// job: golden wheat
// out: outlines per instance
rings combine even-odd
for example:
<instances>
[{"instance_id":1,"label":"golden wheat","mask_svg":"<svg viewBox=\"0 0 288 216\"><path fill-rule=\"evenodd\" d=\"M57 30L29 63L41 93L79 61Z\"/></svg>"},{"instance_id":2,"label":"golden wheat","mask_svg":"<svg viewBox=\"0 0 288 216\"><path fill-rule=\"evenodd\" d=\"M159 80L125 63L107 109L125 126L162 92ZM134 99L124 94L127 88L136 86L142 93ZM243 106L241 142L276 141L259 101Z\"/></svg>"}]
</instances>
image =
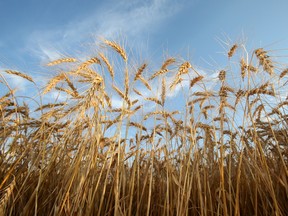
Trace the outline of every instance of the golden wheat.
<instances>
[{"instance_id":1,"label":"golden wheat","mask_svg":"<svg viewBox=\"0 0 288 216\"><path fill-rule=\"evenodd\" d=\"M59 64L66 63L76 62L78 60L74 58L60 58L62 59L58 59L48 63L47 66L54 66Z\"/></svg>"},{"instance_id":2,"label":"golden wheat","mask_svg":"<svg viewBox=\"0 0 288 216\"><path fill-rule=\"evenodd\" d=\"M238 47L237 43L236 45L235 43L230 49L228 53L228 57L231 58L234 54L236 51Z\"/></svg>"},{"instance_id":3,"label":"golden wheat","mask_svg":"<svg viewBox=\"0 0 288 216\"><path fill-rule=\"evenodd\" d=\"M105 44L109 46L113 49L118 53L120 54L120 55L123 59L123 60L127 62L127 56L125 51L120 45L113 41L110 41L105 39L104 42Z\"/></svg>"},{"instance_id":4,"label":"golden wheat","mask_svg":"<svg viewBox=\"0 0 288 216\"><path fill-rule=\"evenodd\" d=\"M166 97L166 80L164 77L162 80L161 96L161 102L162 106L164 106Z\"/></svg>"},{"instance_id":5,"label":"golden wheat","mask_svg":"<svg viewBox=\"0 0 288 216\"><path fill-rule=\"evenodd\" d=\"M99 57L100 56L102 60L105 64L110 75L113 80L115 75L114 73L114 70L112 66L109 61L103 53L99 53Z\"/></svg>"},{"instance_id":6,"label":"golden wheat","mask_svg":"<svg viewBox=\"0 0 288 216\"><path fill-rule=\"evenodd\" d=\"M20 72L12 70L5 70L6 73L9 74L15 75L23 78L29 81L34 83L33 79L29 76Z\"/></svg>"},{"instance_id":7,"label":"golden wheat","mask_svg":"<svg viewBox=\"0 0 288 216\"><path fill-rule=\"evenodd\" d=\"M198 76L194 78L190 81L190 87L191 89L194 85L202 80L203 80L204 76Z\"/></svg>"},{"instance_id":8,"label":"golden wheat","mask_svg":"<svg viewBox=\"0 0 288 216\"><path fill-rule=\"evenodd\" d=\"M38 102L36 98L19 97L10 87L4 76L0 77L3 90L9 89L0 96L0 180L0 215L130 215L287 215L287 131L288 115L286 114L288 102L281 97L286 87L278 80L285 78L287 72L278 63L274 70L280 71L277 79L270 79L259 73L249 74L253 72L274 69L271 59L263 49L249 53L243 52L236 61L235 53L238 45L234 44L228 52L227 74L237 69L241 71L243 80L236 84L226 77L226 71L219 71L219 81L211 87L201 74L194 70L191 64L175 58L167 58L160 68L146 80L144 74L148 64L136 65L134 60L128 61L117 45L103 42L111 48L106 53L116 51L115 57L118 63L118 52L125 61L115 67L115 74L110 63L104 54L95 53L99 58L76 64L65 65L66 71L59 65L58 74L48 81L43 92L47 93L54 89L68 94L66 103L53 102L41 96ZM176 87L183 81L180 98L167 97L167 88ZM119 97L123 103L121 108L112 107L116 95L116 103ZM188 81L190 68L197 75ZM254 67L253 55L261 62ZM170 83L165 83L172 78L166 72L175 72ZM112 79L107 80L105 74L107 69ZM14 181L7 185L10 176L15 176ZM35 108L34 102L30 103L31 99L40 105ZM190 90L197 85L200 89ZM191 87L186 86L187 80Z\"/></svg>"},{"instance_id":9,"label":"golden wheat","mask_svg":"<svg viewBox=\"0 0 288 216\"><path fill-rule=\"evenodd\" d=\"M262 48L258 48L260 49L257 49L253 52L257 55L256 56L259 60L260 65L262 65L264 70L269 73L269 75L275 74L274 73L274 67L272 62L270 58L267 54L267 52Z\"/></svg>"},{"instance_id":10,"label":"golden wheat","mask_svg":"<svg viewBox=\"0 0 288 216\"><path fill-rule=\"evenodd\" d=\"M150 85L146 79L145 79L141 76L140 75L138 79L145 85L145 87L151 91L152 89Z\"/></svg>"},{"instance_id":11,"label":"golden wheat","mask_svg":"<svg viewBox=\"0 0 288 216\"><path fill-rule=\"evenodd\" d=\"M48 83L45 88L43 92L43 94L46 94L52 90L58 83L66 78L66 75L64 73L60 73L60 74L52 78Z\"/></svg>"},{"instance_id":12,"label":"golden wheat","mask_svg":"<svg viewBox=\"0 0 288 216\"><path fill-rule=\"evenodd\" d=\"M147 66L147 64L145 63L141 65L138 69L134 78L134 81L138 80L141 76L143 72Z\"/></svg>"},{"instance_id":13,"label":"golden wheat","mask_svg":"<svg viewBox=\"0 0 288 216\"><path fill-rule=\"evenodd\" d=\"M222 70L219 72L219 73L218 77L220 81L223 81L221 82L225 81L226 77L226 71Z\"/></svg>"}]
</instances>

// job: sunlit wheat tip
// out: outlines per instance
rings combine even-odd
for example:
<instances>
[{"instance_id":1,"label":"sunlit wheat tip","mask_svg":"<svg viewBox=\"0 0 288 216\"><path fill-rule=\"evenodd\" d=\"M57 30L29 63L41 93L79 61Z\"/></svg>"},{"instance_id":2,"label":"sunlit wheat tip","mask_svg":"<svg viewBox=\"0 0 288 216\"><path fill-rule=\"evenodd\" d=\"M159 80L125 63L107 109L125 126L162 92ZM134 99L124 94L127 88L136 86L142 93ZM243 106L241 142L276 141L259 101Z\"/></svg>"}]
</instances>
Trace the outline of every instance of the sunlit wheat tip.
<instances>
[{"instance_id":1,"label":"sunlit wheat tip","mask_svg":"<svg viewBox=\"0 0 288 216\"><path fill-rule=\"evenodd\" d=\"M54 77L49 81L44 90L43 93L44 94L48 93L52 89L61 81L65 79L65 77L66 77L64 73L60 73L60 74Z\"/></svg>"},{"instance_id":2,"label":"sunlit wheat tip","mask_svg":"<svg viewBox=\"0 0 288 216\"><path fill-rule=\"evenodd\" d=\"M48 63L47 66L52 66L64 63L76 62L78 60L74 58L60 58L62 59L58 59L54 61Z\"/></svg>"},{"instance_id":3,"label":"sunlit wheat tip","mask_svg":"<svg viewBox=\"0 0 288 216\"><path fill-rule=\"evenodd\" d=\"M235 43L230 49L228 53L228 57L231 58L235 52L238 47L237 43L236 45Z\"/></svg>"},{"instance_id":4,"label":"sunlit wheat tip","mask_svg":"<svg viewBox=\"0 0 288 216\"><path fill-rule=\"evenodd\" d=\"M161 70L166 70L168 66L176 62L176 59L174 58L168 58L163 64L161 67Z\"/></svg>"},{"instance_id":5,"label":"sunlit wheat tip","mask_svg":"<svg viewBox=\"0 0 288 216\"><path fill-rule=\"evenodd\" d=\"M113 80L114 78L114 70L108 59L103 53L99 53L99 57L100 56L102 60L105 64L110 75Z\"/></svg>"},{"instance_id":6,"label":"sunlit wheat tip","mask_svg":"<svg viewBox=\"0 0 288 216\"><path fill-rule=\"evenodd\" d=\"M118 53L120 54L120 56L125 60L123 61L127 61L127 57L126 53L122 47L118 44L116 42L110 41L105 39L104 42L104 43L112 48Z\"/></svg>"},{"instance_id":7,"label":"sunlit wheat tip","mask_svg":"<svg viewBox=\"0 0 288 216\"><path fill-rule=\"evenodd\" d=\"M193 66L188 62L184 62L184 63L180 65L178 73L179 73L179 75L185 74L188 73L189 70L187 70Z\"/></svg>"},{"instance_id":8,"label":"sunlit wheat tip","mask_svg":"<svg viewBox=\"0 0 288 216\"><path fill-rule=\"evenodd\" d=\"M9 74L15 75L23 78L29 81L34 83L33 79L29 76L20 72L12 70L5 70L6 73Z\"/></svg>"},{"instance_id":9,"label":"sunlit wheat tip","mask_svg":"<svg viewBox=\"0 0 288 216\"><path fill-rule=\"evenodd\" d=\"M288 69L284 69L286 70L283 70L279 76L279 79L282 79L287 73L288 75Z\"/></svg>"},{"instance_id":10,"label":"sunlit wheat tip","mask_svg":"<svg viewBox=\"0 0 288 216\"><path fill-rule=\"evenodd\" d=\"M255 53L257 58L258 58L260 65L263 67L264 71L268 72L271 76L274 72L274 67L270 58L267 54L267 50L266 52L263 48L258 48L260 49L257 49L253 52Z\"/></svg>"},{"instance_id":11,"label":"sunlit wheat tip","mask_svg":"<svg viewBox=\"0 0 288 216\"><path fill-rule=\"evenodd\" d=\"M145 87L151 91L152 89L149 83L141 76L140 75L138 79L145 85Z\"/></svg>"},{"instance_id":12,"label":"sunlit wheat tip","mask_svg":"<svg viewBox=\"0 0 288 216\"><path fill-rule=\"evenodd\" d=\"M138 78L139 80L139 76L140 77L147 66L147 64L145 63L141 65L138 69L135 76L134 80L135 82Z\"/></svg>"},{"instance_id":13,"label":"sunlit wheat tip","mask_svg":"<svg viewBox=\"0 0 288 216\"><path fill-rule=\"evenodd\" d=\"M218 77L220 81L223 81L221 82L225 81L226 75L226 71L225 70L221 70L219 73Z\"/></svg>"},{"instance_id":14,"label":"sunlit wheat tip","mask_svg":"<svg viewBox=\"0 0 288 216\"><path fill-rule=\"evenodd\" d=\"M204 76L198 76L194 78L190 81L190 88L194 87L193 86L204 78Z\"/></svg>"}]
</instances>

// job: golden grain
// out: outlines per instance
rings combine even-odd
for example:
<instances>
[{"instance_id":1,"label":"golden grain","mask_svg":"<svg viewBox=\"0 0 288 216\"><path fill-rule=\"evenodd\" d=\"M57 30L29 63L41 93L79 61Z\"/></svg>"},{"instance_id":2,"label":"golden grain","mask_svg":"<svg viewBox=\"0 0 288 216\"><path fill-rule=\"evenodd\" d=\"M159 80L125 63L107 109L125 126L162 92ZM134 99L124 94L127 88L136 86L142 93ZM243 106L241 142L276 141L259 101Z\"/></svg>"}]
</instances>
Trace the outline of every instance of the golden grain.
<instances>
[{"instance_id":1,"label":"golden grain","mask_svg":"<svg viewBox=\"0 0 288 216\"><path fill-rule=\"evenodd\" d=\"M259 60L260 65L262 65L264 70L265 71L269 73L269 75L275 74L274 73L274 67L272 62L270 58L267 54L267 52L262 48L258 48L260 49L257 49L253 52L257 55L256 56Z\"/></svg>"},{"instance_id":2,"label":"golden grain","mask_svg":"<svg viewBox=\"0 0 288 216\"><path fill-rule=\"evenodd\" d=\"M231 58L234 54L238 47L237 43L236 45L235 43L230 49L228 53L228 57Z\"/></svg>"},{"instance_id":3,"label":"golden grain","mask_svg":"<svg viewBox=\"0 0 288 216\"><path fill-rule=\"evenodd\" d=\"M43 94L45 94L51 91L58 83L66 78L66 75L64 73L60 73L60 74L52 78L48 83L45 88L43 92Z\"/></svg>"},{"instance_id":4,"label":"golden grain","mask_svg":"<svg viewBox=\"0 0 288 216\"><path fill-rule=\"evenodd\" d=\"M225 81L226 77L226 71L222 70L219 72L219 73L218 77L220 81L223 81L221 82Z\"/></svg>"},{"instance_id":5,"label":"golden grain","mask_svg":"<svg viewBox=\"0 0 288 216\"><path fill-rule=\"evenodd\" d=\"M166 74L168 71L168 69L162 69L158 71L153 74L148 80L150 81L159 76L162 75Z\"/></svg>"},{"instance_id":6,"label":"golden grain","mask_svg":"<svg viewBox=\"0 0 288 216\"><path fill-rule=\"evenodd\" d=\"M109 46L113 49L118 53L120 54L120 55L123 59L123 60L127 62L128 59L127 58L126 52L125 51L120 45L113 41L110 41L105 39L104 42L105 44Z\"/></svg>"},{"instance_id":7,"label":"golden grain","mask_svg":"<svg viewBox=\"0 0 288 216\"><path fill-rule=\"evenodd\" d=\"M23 78L29 81L34 83L33 79L29 76L20 72L12 70L5 70L6 73L9 74L15 75Z\"/></svg>"},{"instance_id":8,"label":"golden grain","mask_svg":"<svg viewBox=\"0 0 288 216\"><path fill-rule=\"evenodd\" d=\"M147 66L147 64L145 63L141 65L138 69L134 78L134 81L138 80L141 76L143 72Z\"/></svg>"},{"instance_id":9,"label":"golden grain","mask_svg":"<svg viewBox=\"0 0 288 216\"><path fill-rule=\"evenodd\" d=\"M48 63L47 66L54 66L59 64L66 63L76 62L78 60L74 58L60 58L62 59L58 59L54 61Z\"/></svg>"},{"instance_id":10,"label":"golden grain","mask_svg":"<svg viewBox=\"0 0 288 216\"><path fill-rule=\"evenodd\" d=\"M197 83L204 79L204 76L200 76L202 75L198 76L194 78L190 81L190 88L191 88Z\"/></svg>"},{"instance_id":11,"label":"golden grain","mask_svg":"<svg viewBox=\"0 0 288 216\"><path fill-rule=\"evenodd\" d=\"M140 75L139 79L145 86L145 87L151 91L152 89L149 83L147 83L149 82L145 80L147 79L145 79L141 76Z\"/></svg>"},{"instance_id":12,"label":"golden grain","mask_svg":"<svg viewBox=\"0 0 288 216\"><path fill-rule=\"evenodd\" d=\"M108 59L104 54L99 52L99 56L100 56L102 60L105 64L110 75L113 80L115 75L114 73L114 70Z\"/></svg>"},{"instance_id":13,"label":"golden grain","mask_svg":"<svg viewBox=\"0 0 288 216\"><path fill-rule=\"evenodd\" d=\"M161 102L162 106L164 106L166 97L166 80L164 77L162 80L161 96Z\"/></svg>"}]
</instances>

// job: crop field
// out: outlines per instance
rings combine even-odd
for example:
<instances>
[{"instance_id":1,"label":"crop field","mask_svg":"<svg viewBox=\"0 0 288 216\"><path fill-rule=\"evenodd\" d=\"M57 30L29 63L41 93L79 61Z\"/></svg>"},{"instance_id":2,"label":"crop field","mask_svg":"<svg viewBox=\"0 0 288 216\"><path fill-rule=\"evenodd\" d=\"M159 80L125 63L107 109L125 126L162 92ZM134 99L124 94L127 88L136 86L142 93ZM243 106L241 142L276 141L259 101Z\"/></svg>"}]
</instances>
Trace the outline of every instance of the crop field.
<instances>
[{"instance_id":1,"label":"crop field","mask_svg":"<svg viewBox=\"0 0 288 216\"><path fill-rule=\"evenodd\" d=\"M183 57L165 57L160 65L150 60L142 60L125 45L111 40L102 39L93 56L88 56L82 60L69 55L47 63L46 67L51 71L44 86L38 84L30 74L8 69L0 72L0 215L130 215L188 215L288 215L288 87L288 62L279 62L277 58L277 50L267 50L263 48L248 50L243 44L237 43L230 45L223 56L226 66L208 71L199 67ZM30 84L38 96L33 98L18 94L17 90L10 86L7 76L17 77Z\"/></svg>"}]
</instances>

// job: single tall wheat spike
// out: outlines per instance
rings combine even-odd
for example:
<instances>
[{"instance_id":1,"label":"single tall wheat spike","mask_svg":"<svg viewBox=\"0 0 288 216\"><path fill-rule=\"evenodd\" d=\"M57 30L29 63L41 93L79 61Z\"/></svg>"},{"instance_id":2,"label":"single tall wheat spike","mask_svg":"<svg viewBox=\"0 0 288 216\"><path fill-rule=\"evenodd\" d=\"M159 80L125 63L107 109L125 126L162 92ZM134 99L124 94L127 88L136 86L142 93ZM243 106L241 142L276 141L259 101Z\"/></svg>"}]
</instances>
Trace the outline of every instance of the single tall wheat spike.
<instances>
[{"instance_id":1,"label":"single tall wheat spike","mask_svg":"<svg viewBox=\"0 0 288 216\"><path fill-rule=\"evenodd\" d=\"M151 80L155 78L160 75L162 75L168 72L169 70L166 68L170 65L176 62L175 58L168 58L162 65L160 70L154 73L148 80Z\"/></svg>"},{"instance_id":2,"label":"single tall wheat spike","mask_svg":"<svg viewBox=\"0 0 288 216\"><path fill-rule=\"evenodd\" d=\"M283 70L279 76L279 79L283 78L287 73L288 75L288 69L284 69L286 70Z\"/></svg>"},{"instance_id":3,"label":"single tall wheat spike","mask_svg":"<svg viewBox=\"0 0 288 216\"><path fill-rule=\"evenodd\" d=\"M114 79L114 70L108 59L103 53L99 53L99 55L101 58L103 62L104 62L107 67L107 69L112 79Z\"/></svg>"},{"instance_id":4,"label":"single tall wheat spike","mask_svg":"<svg viewBox=\"0 0 288 216\"><path fill-rule=\"evenodd\" d=\"M180 75L188 73L190 67L191 69L192 65L188 62L184 62L184 63L180 65L178 72L179 77Z\"/></svg>"},{"instance_id":5,"label":"single tall wheat spike","mask_svg":"<svg viewBox=\"0 0 288 216\"><path fill-rule=\"evenodd\" d=\"M166 80L164 77L162 80L161 96L161 98L162 105L163 107L165 102L166 96Z\"/></svg>"},{"instance_id":6,"label":"single tall wheat spike","mask_svg":"<svg viewBox=\"0 0 288 216\"><path fill-rule=\"evenodd\" d=\"M162 75L168 72L168 69L164 68L166 69L162 69L156 72L148 79L149 81L154 79L155 78L160 75Z\"/></svg>"},{"instance_id":7,"label":"single tall wheat spike","mask_svg":"<svg viewBox=\"0 0 288 216\"><path fill-rule=\"evenodd\" d=\"M96 57L94 57L86 61L81 64L80 65L77 70L78 71L80 71L86 68L90 65L96 63L96 64L100 64L101 63L99 59Z\"/></svg>"},{"instance_id":8,"label":"single tall wheat spike","mask_svg":"<svg viewBox=\"0 0 288 216\"><path fill-rule=\"evenodd\" d=\"M176 62L176 59L174 58L168 58L168 60L167 58L163 64L162 63L161 70L163 70L167 69L168 66Z\"/></svg>"},{"instance_id":9,"label":"single tall wheat spike","mask_svg":"<svg viewBox=\"0 0 288 216\"><path fill-rule=\"evenodd\" d=\"M190 88L192 88L197 82L201 81L204 77L205 76L200 76L202 75L198 76L194 78L190 81Z\"/></svg>"},{"instance_id":10,"label":"single tall wheat spike","mask_svg":"<svg viewBox=\"0 0 288 216\"><path fill-rule=\"evenodd\" d=\"M60 73L60 74L52 78L48 83L46 87L43 92L43 94L45 94L52 90L52 88L54 88L57 84L58 83L62 80L63 80L67 77L66 76L64 73Z\"/></svg>"},{"instance_id":11,"label":"single tall wheat spike","mask_svg":"<svg viewBox=\"0 0 288 216\"><path fill-rule=\"evenodd\" d=\"M5 188L1 194L3 195L0 198L0 213L6 212L5 211L5 209L6 205L10 198L14 189L16 184L15 177L14 177L11 183Z\"/></svg>"},{"instance_id":12,"label":"single tall wheat spike","mask_svg":"<svg viewBox=\"0 0 288 216\"><path fill-rule=\"evenodd\" d=\"M225 70L221 70L219 73L218 77L220 81L223 81L221 82L225 81L226 75L226 71Z\"/></svg>"},{"instance_id":13,"label":"single tall wheat spike","mask_svg":"<svg viewBox=\"0 0 288 216\"><path fill-rule=\"evenodd\" d=\"M145 85L145 87L151 91L152 89L148 82L144 79L146 78L143 78L141 75L138 79Z\"/></svg>"},{"instance_id":14,"label":"single tall wheat spike","mask_svg":"<svg viewBox=\"0 0 288 216\"><path fill-rule=\"evenodd\" d=\"M141 65L138 69L134 78L134 81L138 80L141 76L143 72L147 66L147 64L145 63Z\"/></svg>"},{"instance_id":15,"label":"single tall wheat spike","mask_svg":"<svg viewBox=\"0 0 288 216\"><path fill-rule=\"evenodd\" d=\"M5 70L6 73L9 74L15 75L23 78L29 81L34 83L33 79L29 76L20 72L12 70Z\"/></svg>"},{"instance_id":16,"label":"single tall wheat spike","mask_svg":"<svg viewBox=\"0 0 288 216\"><path fill-rule=\"evenodd\" d=\"M58 59L47 64L47 66L52 66L64 63L76 62L78 60L74 58L60 58L62 59Z\"/></svg>"},{"instance_id":17,"label":"single tall wheat spike","mask_svg":"<svg viewBox=\"0 0 288 216\"><path fill-rule=\"evenodd\" d=\"M110 41L105 39L104 42L104 43L112 48L118 53L119 53L121 57L122 57L125 62L127 62L128 59L127 58L126 52L125 51L120 45L113 41Z\"/></svg>"},{"instance_id":18,"label":"single tall wheat spike","mask_svg":"<svg viewBox=\"0 0 288 216\"><path fill-rule=\"evenodd\" d=\"M158 99L154 97L148 97L144 99L147 100L155 102L157 104L162 105L161 101Z\"/></svg>"},{"instance_id":19,"label":"single tall wheat spike","mask_svg":"<svg viewBox=\"0 0 288 216\"><path fill-rule=\"evenodd\" d=\"M237 43L236 45L235 43L230 49L228 53L228 57L231 58L234 54L236 51L238 47Z\"/></svg>"},{"instance_id":20,"label":"single tall wheat spike","mask_svg":"<svg viewBox=\"0 0 288 216\"><path fill-rule=\"evenodd\" d=\"M270 58L267 54L267 51L263 51L265 50L263 48L259 48L254 51L256 55L256 56L259 60L260 65L262 65L264 70L270 74L268 75L272 75L274 73L274 69L273 69L274 67Z\"/></svg>"}]
</instances>

